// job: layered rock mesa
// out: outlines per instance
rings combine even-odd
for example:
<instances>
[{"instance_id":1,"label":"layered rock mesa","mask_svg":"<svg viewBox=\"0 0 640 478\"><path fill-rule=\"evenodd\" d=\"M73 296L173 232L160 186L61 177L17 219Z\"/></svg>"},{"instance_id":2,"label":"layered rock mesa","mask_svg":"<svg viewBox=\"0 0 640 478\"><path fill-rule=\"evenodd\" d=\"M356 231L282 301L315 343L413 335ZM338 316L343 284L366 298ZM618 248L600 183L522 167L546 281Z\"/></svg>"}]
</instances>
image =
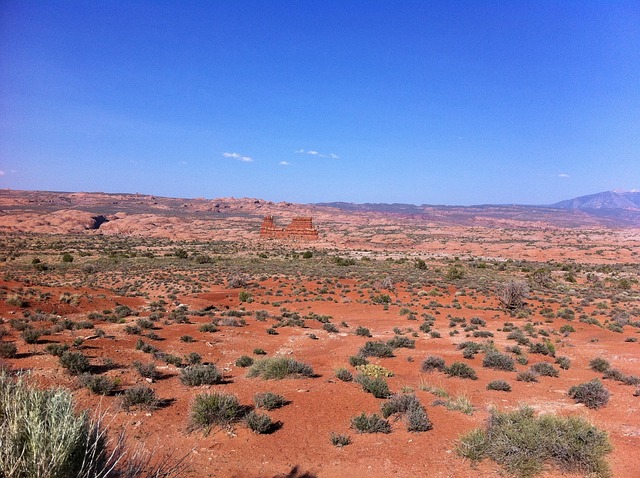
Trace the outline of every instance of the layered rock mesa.
<instances>
[{"instance_id":1,"label":"layered rock mesa","mask_svg":"<svg viewBox=\"0 0 640 478\"><path fill-rule=\"evenodd\" d=\"M274 220L273 216L265 216L260 231L260 236L268 238L314 240L318 240L318 231L313 226L313 222L311 217L294 217L289 225L284 228L280 228L275 226Z\"/></svg>"}]
</instances>

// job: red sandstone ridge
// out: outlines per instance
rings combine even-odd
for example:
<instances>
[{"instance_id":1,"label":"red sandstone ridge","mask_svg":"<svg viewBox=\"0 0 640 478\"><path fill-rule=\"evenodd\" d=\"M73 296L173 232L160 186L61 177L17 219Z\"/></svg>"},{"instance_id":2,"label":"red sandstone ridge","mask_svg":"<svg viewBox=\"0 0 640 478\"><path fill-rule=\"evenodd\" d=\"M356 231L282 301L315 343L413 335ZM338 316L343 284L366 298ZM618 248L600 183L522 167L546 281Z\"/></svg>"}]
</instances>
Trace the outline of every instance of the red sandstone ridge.
<instances>
[{"instance_id":1,"label":"red sandstone ridge","mask_svg":"<svg viewBox=\"0 0 640 478\"><path fill-rule=\"evenodd\" d=\"M279 228L275 226L273 216L265 216L261 227L260 234L261 237L274 238L288 238L310 240L318 240L318 231L313 227L312 218L310 217L294 217L289 225L284 228Z\"/></svg>"}]
</instances>

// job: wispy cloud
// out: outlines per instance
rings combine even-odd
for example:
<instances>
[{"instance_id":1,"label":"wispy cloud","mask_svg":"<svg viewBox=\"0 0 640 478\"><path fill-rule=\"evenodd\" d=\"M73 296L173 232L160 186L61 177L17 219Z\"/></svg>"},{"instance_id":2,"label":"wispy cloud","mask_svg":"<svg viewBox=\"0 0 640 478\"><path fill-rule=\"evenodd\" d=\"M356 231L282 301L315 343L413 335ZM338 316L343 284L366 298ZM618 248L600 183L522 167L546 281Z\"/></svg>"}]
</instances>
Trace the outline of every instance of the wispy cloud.
<instances>
[{"instance_id":1,"label":"wispy cloud","mask_svg":"<svg viewBox=\"0 0 640 478\"><path fill-rule=\"evenodd\" d=\"M1 170L0 171L0 176L4 176L6 174L5 171Z\"/></svg>"},{"instance_id":2,"label":"wispy cloud","mask_svg":"<svg viewBox=\"0 0 640 478\"><path fill-rule=\"evenodd\" d=\"M570 176L570 175L565 173L561 173L557 175L557 177L562 178L569 178Z\"/></svg>"},{"instance_id":3,"label":"wispy cloud","mask_svg":"<svg viewBox=\"0 0 640 478\"><path fill-rule=\"evenodd\" d=\"M238 153L232 152L234 153L227 152L223 152L222 155L227 158L231 158L242 162L253 162L252 158L248 156L244 156Z\"/></svg>"},{"instance_id":4,"label":"wispy cloud","mask_svg":"<svg viewBox=\"0 0 640 478\"><path fill-rule=\"evenodd\" d=\"M182 165L186 165L188 164L187 161L180 161L179 164Z\"/></svg>"},{"instance_id":5,"label":"wispy cloud","mask_svg":"<svg viewBox=\"0 0 640 478\"><path fill-rule=\"evenodd\" d=\"M286 161L281 161L277 164L284 166L286 166L290 165L290 163Z\"/></svg>"},{"instance_id":6,"label":"wispy cloud","mask_svg":"<svg viewBox=\"0 0 640 478\"><path fill-rule=\"evenodd\" d=\"M295 151L296 154L305 154L317 157L325 158L338 159L341 157L336 154L332 153L325 154L327 153L322 153L316 150L308 150L300 149Z\"/></svg>"}]
</instances>

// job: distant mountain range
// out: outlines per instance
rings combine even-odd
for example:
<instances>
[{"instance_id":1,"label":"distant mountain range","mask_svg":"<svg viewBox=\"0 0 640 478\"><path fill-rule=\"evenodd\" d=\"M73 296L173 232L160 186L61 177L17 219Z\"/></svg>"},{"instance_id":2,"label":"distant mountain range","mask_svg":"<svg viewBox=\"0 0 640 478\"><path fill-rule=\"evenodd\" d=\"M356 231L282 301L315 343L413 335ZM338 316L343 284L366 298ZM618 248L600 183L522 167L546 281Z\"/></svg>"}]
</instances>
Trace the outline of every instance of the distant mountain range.
<instances>
[{"instance_id":1,"label":"distant mountain range","mask_svg":"<svg viewBox=\"0 0 640 478\"><path fill-rule=\"evenodd\" d=\"M544 206L524 205L487 205L465 206L449 206L419 205L399 203L368 203L360 204L341 202L319 203L315 205L337 208L344 211L359 212L377 212L404 215L425 215L435 210L447 211L451 214L458 212L463 212L468 215L482 215L486 214L508 216L515 214L528 216L532 219L545 215L553 215L554 210L563 210L570 214L571 212L580 213L582 218L589 217L602 220L610 226L640 226L640 192L621 192L608 191L579 197Z\"/></svg>"},{"instance_id":2,"label":"distant mountain range","mask_svg":"<svg viewBox=\"0 0 640 478\"><path fill-rule=\"evenodd\" d=\"M629 192L621 192L608 191L599 193L583 196L572 199L561 201L550 206L554 208L569 209L577 209L585 211L596 210L613 210L617 209L634 210L640 210L640 192L635 191Z\"/></svg>"}]
</instances>

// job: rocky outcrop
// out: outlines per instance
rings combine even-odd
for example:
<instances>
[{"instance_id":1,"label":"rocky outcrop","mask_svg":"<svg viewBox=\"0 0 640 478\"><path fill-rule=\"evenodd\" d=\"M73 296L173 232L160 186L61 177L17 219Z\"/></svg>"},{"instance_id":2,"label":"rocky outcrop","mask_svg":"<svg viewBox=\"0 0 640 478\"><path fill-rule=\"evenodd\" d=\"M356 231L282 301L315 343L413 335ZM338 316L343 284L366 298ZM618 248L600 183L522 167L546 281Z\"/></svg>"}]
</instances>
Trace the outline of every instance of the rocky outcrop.
<instances>
[{"instance_id":1,"label":"rocky outcrop","mask_svg":"<svg viewBox=\"0 0 640 478\"><path fill-rule=\"evenodd\" d=\"M272 238L291 239L314 240L318 240L318 231L314 228L312 218L310 217L294 217L289 225L284 228L280 228L275 226L274 220L273 216L265 216L261 227L260 234L261 237Z\"/></svg>"}]
</instances>

